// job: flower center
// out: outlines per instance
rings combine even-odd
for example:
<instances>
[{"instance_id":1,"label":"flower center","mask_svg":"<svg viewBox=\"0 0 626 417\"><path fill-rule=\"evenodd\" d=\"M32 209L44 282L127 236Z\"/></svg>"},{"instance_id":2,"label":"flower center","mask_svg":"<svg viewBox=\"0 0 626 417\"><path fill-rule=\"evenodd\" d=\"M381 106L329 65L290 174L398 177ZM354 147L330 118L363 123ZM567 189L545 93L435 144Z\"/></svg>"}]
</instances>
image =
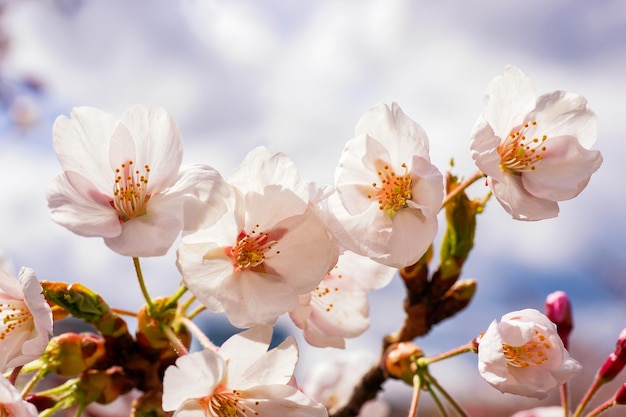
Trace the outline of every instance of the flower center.
<instances>
[{"instance_id":1,"label":"flower center","mask_svg":"<svg viewBox=\"0 0 626 417\"><path fill-rule=\"evenodd\" d=\"M339 287L329 287L323 280L312 292L311 303L317 305L321 311L331 312L334 307L334 303L325 301L325 297L333 293L339 291Z\"/></svg>"},{"instance_id":2,"label":"flower center","mask_svg":"<svg viewBox=\"0 0 626 417\"><path fill-rule=\"evenodd\" d=\"M408 206L407 201L411 200L412 196L412 180L405 163L401 164L405 171L403 175L398 175L388 165L384 165L382 169L376 173L380 179L380 184L376 182L371 183L375 190L375 194L367 194L368 198L378 197L379 209L391 217L399 210Z\"/></svg>"},{"instance_id":3,"label":"flower center","mask_svg":"<svg viewBox=\"0 0 626 417\"><path fill-rule=\"evenodd\" d=\"M10 333L28 326L32 327L31 325L33 318L24 301L16 300L5 300L0 302L0 340L4 340Z\"/></svg>"},{"instance_id":4,"label":"flower center","mask_svg":"<svg viewBox=\"0 0 626 417\"><path fill-rule=\"evenodd\" d=\"M257 416L260 414L247 404L240 402L240 394L236 389L231 392L222 392L214 394L201 400L205 413L206 417L232 417ZM259 401L256 401L255 405L259 405Z\"/></svg>"},{"instance_id":5,"label":"flower center","mask_svg":"<svg viewBox=\"0 0 626 417\"><path fill-rule=\"evenodd\" d=\"M498 151L501 157L500 167L502 171L520 174L527 171L532 171L536 169L536 165L543 159L543 154L546 150L545 142L547 139L547 135L534 135L532 131L536 131L537 122L534 121L526 123L517 130L511 131L507 137L498 147Z\"/></svg>"},{"instance_id":6,"label":"flower center","mask_svg":"<svg viewBox=\"0 0 626 417\"><path fill-rule=\"evenodd\" d=\"M267 233L263 232L257 232L258 223L253 230L248 234L241 232L235 245L225 249L227 256L232 259L233 264L238 271L249 269L259 272L264 272L263 263L267 258L269 252L278 241L270 240ZM275 255L281 252L276 250Z\"/></svg>"},{"instance_id":7,"label":"flower center","mask_svg":"<svg viewBox=\"0 0 626 417\"><path fill-rule=\"evenodd\" d=\"M546 341L546 337L535 328L535 336L527 343L521 346L512 346L507 344L503 344L504 355L509 365L514 367L525 368L531 365L540 365L549 359L549 351L554 347Z\"/></svg>"},{"instance_id":8,"label":"flower center","mask_svg":"<svg viewBox=\"0 0 626 417\"><path fill-rule=\"evenodd\" d=\"M142 215L147 214L147 203L151 196L147 192L148 179L150 170L149 165L145 165L142 170L135 168L132 160L122 164L115 171L116 175L113 190L113 199L110 203L112 207L116 209L121 223Z\"/></svg>"}]
</instances>

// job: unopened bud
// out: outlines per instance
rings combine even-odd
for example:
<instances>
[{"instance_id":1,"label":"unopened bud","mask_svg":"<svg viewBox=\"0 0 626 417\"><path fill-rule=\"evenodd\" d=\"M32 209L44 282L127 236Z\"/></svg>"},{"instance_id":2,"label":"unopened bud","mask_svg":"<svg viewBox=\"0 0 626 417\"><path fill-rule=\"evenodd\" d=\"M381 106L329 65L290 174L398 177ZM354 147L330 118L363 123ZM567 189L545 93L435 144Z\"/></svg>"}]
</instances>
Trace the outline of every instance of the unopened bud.
<instances>
[{"instance_id":1,"label":"unopened bud","mask_svg":"<svg viewBox=\"0 0 626 417\"><path fill-rule=\"evenodd\" d=\"M62 377L67 378L75 376L88 369L94 365L97 361L105 355L106 349L103 340L95 334L91 333L65 333L51 339L47 347L43 356L44 361L48 364L48 367Z\"/></svg>"},{"instance_id":2,"label":"unopened bud","mask_svg":"<svg viewBox=\"0 0 626 417\"><path fill-rule=\"evenodd\" d=\"M100 370L89 370L82 375L76 385L83 395L83 401L87 404L93 402L97 402L103 404L107 404L115 400L115 399L131 390L134 386L133 381L127 376L122 368L117 366L114 366L104 371Z\"/></svg>"},{"instance_id":3,"label":"unopened bud","mask_svg":"<svg viewBox=\"0 0 626 417\"><path fill-rule=\"evenodd\" d=\"M53 398L49 396L40 395L36 394L28 394L25 398L25 400L33 404L37 409L39 413L56 405L57 401Z\"/></svg>"},{"instance_id":4,"label":"unopened bud","mask_svg":"<svg viewBox=\"0 0 626 417\"><path fill-rule=\"evenodd\" d=\"M408 384L413 386L413 377L417 370L416 360L419 358L424 356L422 351L418 346L411 342L399 342L389 346L385 352L384 369L390 377L402 380Z\"/></svg>"},{"instance_id":5,"label":"unopened bud","mask_svg":"<svg viewBox=\"0 0 626 417\"><path fill-rule=\"evenodd\" d=\"M626 365L626 328L624 328L618 337L615 350L609 356L598 372L598 376L605 382L613 380L622 370Z\"/></svg>"},{"instance_id":6,"label":"unopened bud","mask_svg":"<svg viewBox=\"0 0 626 417\"><path fill-rule=\"evenodd\" d=\"M569 336L573 328L573 321L571 305L570 301L566 293L562 291L556 291L547 296L545 304L546 315L557 327L557 332L563 342L565 348L567 349L569 344Z\"/></svg>"},{"instance_id":7,"label":"unopened bud","mask_svg":"<svg viewBox=\"0 0 626 417\"><path fill-rule=\"evenodd\" d=\"M623 384L617 391L615 397L615 403L618 404L622 405L626 405L626 384Z\"/></svg>"}]
</instances>

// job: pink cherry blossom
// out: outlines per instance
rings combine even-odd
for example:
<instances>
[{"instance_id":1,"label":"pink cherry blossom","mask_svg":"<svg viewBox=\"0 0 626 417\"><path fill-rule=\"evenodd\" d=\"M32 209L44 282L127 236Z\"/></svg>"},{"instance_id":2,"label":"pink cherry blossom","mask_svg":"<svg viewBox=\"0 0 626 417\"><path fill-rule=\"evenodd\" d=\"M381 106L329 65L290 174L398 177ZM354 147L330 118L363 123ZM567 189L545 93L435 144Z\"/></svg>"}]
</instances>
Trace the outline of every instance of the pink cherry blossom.
<instances>
[{"instance_id":1,"label":"pink cherry blossom","mask_svg":"<svg viewBox=\"0 0 626 417\"><path fill-rule=\"evenodd\" d=\"M20 394L16 388L4 377L0 377L0 416L23 417L37 417L38 413L36 407L32 404L22 399Z\"/></svg>"},{"instance_id":2,"label":"pink cherry blossom","mask_svg":"<svg viewBox=\"0 0 626 417\"><path fill-rule=\"evenodd\" d=\"M100 236L111 249L125 256L157 256L165 254L183 227L183 206L186 198L199 182L218 180L220 175L207 166L191 166L181 169L182 141L176 122L163 108L135 106L127 110L119 120L97 108L79 107L72 109L70 118L59 116L53 125L53 145L63 173L54 179L48 190L48 201L53 220L81 236Z\"/></svg>"},{"instance_id":3,"label":"pink cherry blossom","mask_svg":"<svg viewBox=\"0 0 626 417\"><path fill-rule=\"evenodd\" d=\"M39 357L43 352L52 333L53 322L51 309L42 294L42 288L32 269L28 268L21 268L19 275L19 281L7 274L4 270L0 269L0 373L7 369L23 365Z\"/></svg>"},{"instance_id":4,"label":"pink cherry blossom","mask_svg":"<svg viewBox=\"0 0 626 417\"><path fill-rule=\"evenodd\" d=\"M329 197L328 204L333 216L329 223L341 245L347 249L392 267L404 267L414 263L425 253L437 233L437 217L443 198L443 181L441 173L430 161L428 138L421 126L405 115L397 104L393 103L391 107L381 104L366 112L356 126L356 137L347 142L344 148L335 173L336 193Z\"/></svg>"},{"instance_id":5,"label":"pink cherry blossom","mask_svg":"<svg viewBox=\"0 0 626 417\"><path fill-rule=\"evenodd\" d=\"M242 415L264 417L282 416L315 417L327 417L327 410L321 405L311 400L295 387L290 384L298 357L298 350L294 339L289 337L274 349L268 351L272 328L268 326L259 326L235 335L226 341L217 351L205 350L188 354L177 359L175 364L166 369L163 380L163 410L174 411L174 417L213 417Z\"/></svg>"},{"instance_id":6,"label":"pink cherry blossom","mask_svg":"<svg viewBox=\"0 0 626 417\"><path fill-rule=\"evenodd\" d=\"M515 220L538 220L556 217L559 211L558 202L570 199L578 195L585 187L602 162L600 151L589 150L596 140L597 132L597 120L595 114L586 107L587 102L585 98L572 93L557 91L537 97L531 79L516 67L508 66L502 75L495 78L488 86L485 97L485 109L473 129L470 147L475 164L488 176L487 181L498 201Z\"/></svg>"},{"instance_id":7,"label":"pink cherry blossom","mask_svg":"<svg viewBox=\"0 0 626 417\"><path fill-rule=\"evenodd\" d=\"M300 302L297 308L290 312L290 316L296 325L303 330L305 340L313 346L345 348L345 338L352 338L358 336L369 328L369 307L367 291L380 288L388 284L395 273L395 269L379 264L350 252L344 252L340 257L336 265L312 292L300 296Z\"/></svg>"},{"instance_id":8,"label":"pink cherry blossom","mask_svg":"<svg viewBox=\"0 0 626 417\"><path fill-rule=\"evenodd\" d=\"M535 309L526 309L505 314L499 323L494 320L479 341L478 353L480 375L493 386L502 392L541 399L546 397L548 392L568 381L582 370L581 365L569 355L558 334L555 324L544 315Z\"/></svg>"},{"instance_id":9,"label":"pink cherry blossom","mask_svg":"<svg viewBox=\"0 0 626 417\"><path fill-rule=\"evenodd\" d=\"M185 284L201 303L216 312L224 311L234 326L248 327L258 324L273 324L279 316L296 308L300 295L312 291L336 263L338 255L338 247L318 214L307 185L300 184L297 172L288 168L289 164L284 155L272 156L263 150L254 150L235 172L244 172L247 168L247 175L237 173L233 182L242 188L225 183L212 193L217 197L195 205L193 211L195 218L188 221L195 227L184 233L178 252L177 262Z\"/></svg>"}]
</instances>

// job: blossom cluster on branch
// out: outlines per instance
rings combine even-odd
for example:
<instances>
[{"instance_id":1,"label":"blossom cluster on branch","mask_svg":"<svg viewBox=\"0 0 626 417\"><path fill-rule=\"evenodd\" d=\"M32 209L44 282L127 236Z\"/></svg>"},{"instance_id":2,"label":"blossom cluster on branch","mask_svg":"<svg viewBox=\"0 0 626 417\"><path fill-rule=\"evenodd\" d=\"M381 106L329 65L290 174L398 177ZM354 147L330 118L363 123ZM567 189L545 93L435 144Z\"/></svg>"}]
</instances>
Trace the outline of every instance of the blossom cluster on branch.
<instances>
[{"instance_id":1,"label":"blossom cluster on branch","mask_svg":"<svg viewBox=\"0 0 626 417\"><path fill-rule=\"evenodd\" d=\"M548 296L545 315L534 308L512 312L476 331L478 337L454 350L429 357L413 342L440 322L453 317L469 304L476 290L476 281L459 277L473 246L477 220L492 194L513 219L533 221L556 217L560 202L578 196L602 162L601 152L590 149L596 138L596 117L580 95L559 91L537 97L530 77L511 65L486 88L485 107L471 133L470 150L479 171L465 179L442 172L431 162L428 135L397 103L376 105L362 116L339 158L332 186L302 180L295 165L286 155L253 148L228 177L204 164L181 166L183 149L180 129L165 108L134 105L118 119L94 107L77 107L55 120L52 131L54 149L62 170L49 187L47 197L53 220L80 236L101 237L110 249L131 259L145 303L133 313L111 307L98 293L78 283L38 281L32 269L22 268L18 281L0 269L0 358L0 416L49 416L69 410L78 416L97 405L125 402L123 415L196 417L279 416L347 416L387 414L388 407L372 407L387 378L401 379L414 388L409 416L417 415L420 391L430 392L443 415L468 415L427 369L430 364L467 352L477 353L479 375L503 393L539 398L561 386L563 403L557 408L560 415L570 416L570 402L565 384L582 369L567 351L573 313L565 292ZM294 376L299 347L291 336L270 350L272 328L280 316L288 316L311 346L345 348L345 339L360 336L369 326L368 293L386 286L395 277L405 283L405 321L383 339L380 357L363 376L351 379L347 390L341 373L329 371L301 386ZM143 277L140 258L164 255L180 236L175 258L181 286L170 296L151 297L150 282L163 277ZM205 310L223 314L241 331L217 347L192 320ZM623 334L587 395L572 414L579 417L599 387L617 376L626 363ZM93 328L93 332L53 334L53 322L70 316L83 320ZM435 240L443 212L446 218L438 265L431 273ZM485 178L489 189L483 197L470 199L465 191L472 183ZM589 416L626 402L626 387ZM64 382L50 388L38 388L53 374ZM138 324L133 336L123 316L134 316ZM192 336L203 348L190 352Z\"/></svg>"}]
</instances>

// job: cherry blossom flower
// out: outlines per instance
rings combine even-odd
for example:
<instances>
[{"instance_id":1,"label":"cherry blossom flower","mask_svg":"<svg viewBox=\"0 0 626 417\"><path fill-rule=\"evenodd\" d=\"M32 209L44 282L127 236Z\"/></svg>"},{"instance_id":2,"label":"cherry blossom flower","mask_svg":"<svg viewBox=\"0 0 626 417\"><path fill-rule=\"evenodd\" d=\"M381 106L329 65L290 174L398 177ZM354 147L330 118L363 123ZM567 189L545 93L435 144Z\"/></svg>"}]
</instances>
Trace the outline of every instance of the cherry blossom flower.
<instances>
[{"instance_id":1,"label":"cherry blossom flower","mask_svg":"<svg viewBox=\"0 0 626 417\"><path fill-rule=\"evenodd\" d=\"M6 378L0 377L0 416L23 417L38 417L38 411L34 405L22 399L20 394L18 391Z\"/></svg>"},{"instance_id":2,"label":"cherry blossom flower","mask_svg":"<svg viewBox=\"0 0 626 417\"><path fill-rule=\"evenodd\" d=\"M174 411L174 417L213 417L242 415L264 417L278 416L325 417L329 414L322 405L312 401L294 386L290 385L298 357L298 350L294 339L289 337L274 349L268 351L272 328L268 326L259 326L235 335L226 341L217 351L205 350L188 354L177 359L175 364L166 369L163 380L164 391L162 404L165 411Z\"/></svg>"},{"instance_id":3,"label":"cherry blossom flower","mask_svg":"<svg viewBox=\"0 0 626 417\"><path fill-rule=\"evenodd\" d=\"M300 296L300 304L296 309L290 312L290 316L296 325L303 330L305 339L309 344L319 347L330 347L345 348L345 338L351 338L361 335L369 326L369 307L367 291L377 289L387 285L395 273L395 269L374 262L367 258L357 255L352 252L344 252L339 258L338 263L312 292Z\"/></svg>"},{"instance_id":4,"label":"cherry blossom flower","mask_svg":"<svg viewBox=\"0 0 626 417\"><path fill-rule=\"evenodd\" d=\"M397 104L393 103L391 107L381 104L366 112L356 126L356 137L347 142L344 148L335 173L335 183L336 193L329 197L328 203L332 216L329 222L340 244L347 249L392 267L403 267L413 264L423 255L436 235L437 229L436 216L440 209L443 197L443 181L441 173L430 161L428 138L422 127L405 115Z\"/></svg>"},{"instance_id":5,"label":"cherry blossom flower","mask_svg":"<svg viewBox=\"0 0 626 417\"><path fill-rule=\"evenodd\" d=\"M178 252L177 264L183 276L184 283L202 304L217 312L224 311L233 325L240 327L250 327L257 324L273 324L279 316L296 308L299 300L298 295L312 291L336 263L338 256L338 247L327 229L310 197L308 186L299 183L297 172L290 169L284 155L273 157L262 150L256 150L249 155L235 172L235 181L242 189L226 183L212 194L220 196L195 205L193 212L196 218L188 221L194 224L194 230L185 231ZM239 180L248 176L251 180Z\"/></svg>"},{"instance_id":6,"label":"cherry blossom flower","mask_svg":"<svg viewBox=\"0 0 626 417\"><path fill-rule=\"evenodd\" d=\"M587 102L585 98L572 93L557 91L537 97L531 79L516 67L508 66L502 75L494 79L488 87L485 96L485 109L473 129L470 146L472 157L477 165L488 177L487 181L499 202L515 220L538 220L556 217L559 211L558 202L570 199L578 195L585 187L602 162L600 151L589 150L596 140L597 130L597 120L595 114L586 107Z\"/></svg>"},{"instance_id":7,"label":"cherry blossom flower","mask_svg":"<svg viewBox=\"0 0 626 417\"><path fill-rule=\"evenodd\" d=\"M51 335L53 322L51 309L42 294L42 288L31 268L22 268L19 273L19 281L7 274L4 270L0 269L0 373L7 369L23 365L37 358L43 353Z\"/></svg>"},{"instance_id":8,"label":"cherry blossom flower","mask_svg":"<svg viewBox=\"0 0 626 417\"><path fill-rule=\"evenodd\" d=\"M53 125L53 145L63 173L55 178L49 188L47 197L53 220L81 236L100 236L112 250L126 256L159 256L165 254L183 227L183 202L199 182L220 180L219 174L209 167L197 165L180 168L182 156L182 143L177 124L163 108L157 107L150 108L138 105L127 110L119 120L97 108L79 107L71 109L71 117L59 116Z\"/></svg>"},{"instance_id":9,"label":"cherry blossom flower","mask_svg":"<svg viewBox=\"0 0 626 417\"><path fill-rule=\"evenodd\" d=\"M480 375L493 386L502 392L541 399L546 397L548 392L566 382L581 371L581 365L569 355L558 334L555 324L544 315L535 309L527 309L509 313L503 316L500 323L494 320L479 341L478 353Z\"/></svg>"}]
</instances>

